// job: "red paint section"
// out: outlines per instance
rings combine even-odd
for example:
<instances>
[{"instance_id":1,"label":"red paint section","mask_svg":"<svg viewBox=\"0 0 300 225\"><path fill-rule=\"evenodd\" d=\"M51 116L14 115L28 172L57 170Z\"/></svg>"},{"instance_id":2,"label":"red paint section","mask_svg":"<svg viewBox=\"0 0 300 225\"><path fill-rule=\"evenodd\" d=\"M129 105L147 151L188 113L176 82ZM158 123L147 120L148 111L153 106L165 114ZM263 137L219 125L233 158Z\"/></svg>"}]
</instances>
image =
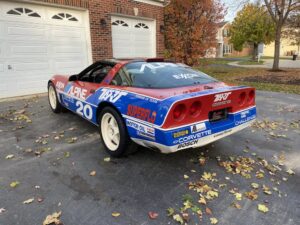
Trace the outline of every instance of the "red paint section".
<instances>
[{"instance_id":1,"label":"red paint section","mask_svg":"<svg viewBox=\"0 0 300 225\"><path fill-rule=\"evenodd\" d=\"M195 97L177 102L172 106L162 127L165 128L170 128L188 124L195 123L198 121L207 120L208 118L209 112L226 108L231 112L236 112L250 107L255 105L255 88L244 88L242 89L229 91L212 94L198 97ZM199 105L200 102L201 106L200 112L195 116L190 110L194 108L194 104ZM186 109L183 113L178 120L178 105L181 108L185 107Z\"/></svg>"}]
</instances>

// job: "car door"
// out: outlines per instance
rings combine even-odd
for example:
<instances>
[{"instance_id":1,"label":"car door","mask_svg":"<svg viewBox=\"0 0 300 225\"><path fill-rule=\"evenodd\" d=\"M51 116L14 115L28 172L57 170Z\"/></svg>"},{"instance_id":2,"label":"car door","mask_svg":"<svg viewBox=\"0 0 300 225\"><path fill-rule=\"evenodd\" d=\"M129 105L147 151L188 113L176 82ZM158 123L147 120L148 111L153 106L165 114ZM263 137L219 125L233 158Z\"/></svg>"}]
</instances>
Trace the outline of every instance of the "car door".
<instances>
[{"instance_id":1,"label":"car door","mask_svg":"<svg viewBox=\"0 0 300 225\"><path fill-rule=\"evenodd\" d=\"M96 120L96 114L97 106L95 102L95 98L93 98L94 93L95 95L96 90L100 88L102 80L106 77L107 73L106 65L104 65L97 63L96 65L92 65L89 70L85 70L84 73L79 74L77 80L69 82L68 89L65 89L66 92L65 95L72 99L71 103L66 106L68 109L93 122L97 121Z\"/></svg>"}]
</instances>

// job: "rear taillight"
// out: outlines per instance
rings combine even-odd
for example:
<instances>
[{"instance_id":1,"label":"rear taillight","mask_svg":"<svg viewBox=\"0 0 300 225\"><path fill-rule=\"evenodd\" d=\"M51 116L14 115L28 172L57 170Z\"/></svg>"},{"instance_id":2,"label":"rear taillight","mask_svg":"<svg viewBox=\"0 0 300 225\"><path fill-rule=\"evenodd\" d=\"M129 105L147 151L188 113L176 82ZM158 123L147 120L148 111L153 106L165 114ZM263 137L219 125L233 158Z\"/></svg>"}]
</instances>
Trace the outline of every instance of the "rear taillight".
<instances>
[{"instance_id":1,"label":"rear taillight","mask_svg":"<svg viewBox=\"0 0 300 225\"><path fill-rule=\"evenodd\" d=\"M241 105L243 105L245 103L246 97L246 93L244 92L242 92L239 96L238 104Z\"/></svg>"},{"instance_id":2,"label":"rear taillight","mask_svg":"<svg viewBox=\"0 0 300 225\"><path fill-rule=\"evenodd\" d=\"M184 104L180 104L176 106L173 111L173 116L174 120L180 121L181 120L185 117L186 113L186 106Z\"/></svg>"},{"instance_id":3,"label":"rear taillight","mask_svg":"<svg viewBox=\"0 0 300 225\"><path fill-rule=\"evenodd\" d=\"M248 103L251 104L254 102L255 96L255 92L256 91L252 90L249 92L248 99Z\"/></svg>"},{"instance_id":4,"label":"rear taillight","mask_svg":"<svg viewBox=\"0 0 300 225\"><path fill-rule=\"evenodd\" d=\"M190 107L189 112L192 117L196 117L200 114L201 108L201 102L197 101L195 101Z\"/></svg>"}]
</instances>

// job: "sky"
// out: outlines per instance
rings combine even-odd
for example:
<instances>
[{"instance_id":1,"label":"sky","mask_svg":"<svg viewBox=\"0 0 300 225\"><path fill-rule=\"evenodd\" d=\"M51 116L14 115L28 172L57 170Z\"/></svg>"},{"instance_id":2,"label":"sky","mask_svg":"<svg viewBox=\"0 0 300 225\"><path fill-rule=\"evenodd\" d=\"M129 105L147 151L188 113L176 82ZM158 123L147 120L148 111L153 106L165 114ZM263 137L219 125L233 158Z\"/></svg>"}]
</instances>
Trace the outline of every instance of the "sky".
<instances>
[{"instance_id":1,"label":"sky","mask_svg":"<svg viewBox=\"0 0 300 225\"><path fill-rule=\"evenodd\" d=\"M225 16L225 20L228 21L233 21L234 17L235 17L237 12L241 9L242 5L241 4L240 5L238 0L221 0L221 2L223 2L228 9L227 10L227 15ZM251 1L255 1L253 0L248 0Z\"/></svg>"}]
</instances>

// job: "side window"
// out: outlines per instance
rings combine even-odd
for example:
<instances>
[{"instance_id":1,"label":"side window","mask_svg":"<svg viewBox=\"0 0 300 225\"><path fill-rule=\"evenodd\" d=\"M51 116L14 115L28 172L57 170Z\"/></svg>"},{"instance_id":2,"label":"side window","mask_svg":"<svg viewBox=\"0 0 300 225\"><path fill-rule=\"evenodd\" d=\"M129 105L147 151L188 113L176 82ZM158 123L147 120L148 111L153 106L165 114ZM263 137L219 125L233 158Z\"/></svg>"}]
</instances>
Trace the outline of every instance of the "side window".
<instances>
[{"instance_id":1,"label":"side window","mask_svg":"<svg viewBox=\"0 0 300 225\"><path fill-rule=\"evenodd\" d=\"M132 81L129 75L127 74L126 73L123 69L120 69L120 70L115 76L111 82L111 85L122 86L132 86Z\"/></svg>"},{"instance_id":2,"label":"side window","mask_svg":"<svg viewBox=\"0 0 300 225\"><path fill-rule=\"evenodd\" d=\"M102 81L106 76L111 69L112 67L108 65L105 65L101 64L97 66L88 71L87 73L80 78L80 81L82 81L94 83L101 83Z\"/></svg>"}]
</instances>

